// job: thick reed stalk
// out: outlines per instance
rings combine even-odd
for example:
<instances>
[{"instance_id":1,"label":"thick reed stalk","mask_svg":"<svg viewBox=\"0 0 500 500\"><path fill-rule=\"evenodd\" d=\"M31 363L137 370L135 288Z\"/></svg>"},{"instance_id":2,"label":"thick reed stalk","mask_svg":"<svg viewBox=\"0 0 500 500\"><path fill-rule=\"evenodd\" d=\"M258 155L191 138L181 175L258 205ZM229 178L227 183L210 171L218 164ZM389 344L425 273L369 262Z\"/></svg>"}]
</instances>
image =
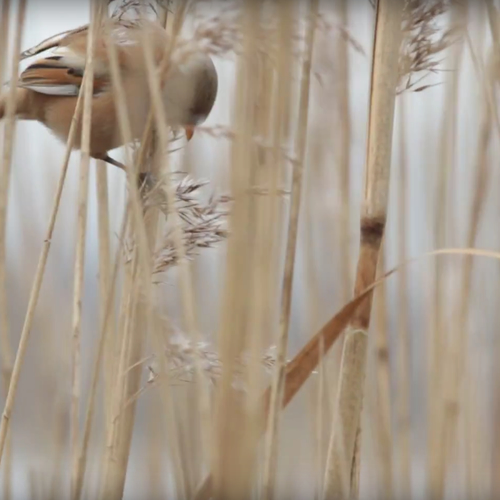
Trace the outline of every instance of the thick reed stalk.
<instances>
[{"instance_id":1,"label":"thick reed stalk","mask_svg":"<svg viewBox=\"0 0 500 500\"><path fill-rule=\"evenodd\" d=\"M447 268L448 263L437 260L434 264L434 275L432 309L432 327L429 333L428 349L430 361L429 367L430 373L428 385L429 397L429 406L428 410L429 420L428 447L429 481L430 489L437 497L441 496L446 474L445 464L442 458L442 441L440 420L443 412L443 358L446 354L445 343L446 322L445 317L446 297L444 280L440 278ZM458 244L451 237L456 233L455 220L453 213L453 196L456 191L451 184L457 177L456 167L457 159L456 150L458 133L457 126L462 103L459 99L460 81L460 70L463 60L464 44L461 40L451 48L451 66L454 70L450 77L450 87L446 93L441 136L440 141L439 162L440 168L437 173L437 206L435 218L434 237L435 246L439 249L448 245L454 246ZM460 9L457 5L452 11L452 23L467 25L467 2Z\"/></svg>"},{"instance_id":2,"label":"thick reed stalk","mask_svg":"<svg viewBox=\"0 0 500 500\"><path fill-rule=\"evenodd\" d=\"M500 382L500 365L497 363L494 375L493 415L494 414L493 424L494 428L493 434L493 448L490 477L491 477L491 498L493 499L500 496L500 396L497 389ZM487 8L489 21L494 43L494 51L497 57L493 59L494 62L498 61L498 57L500 46L500 37L499 14L492 0L485 0ZM495 346L495 351L494 355L498 355L500 351L500 343L497 339ZM498 70L496 67L495 75L498 79Z\"/></svg>"},{"instance_id":3,"label":"thick reed stalk","mask_svg":"<svg viewBox=\"0 0 500 500\"><path fill-rule=\"evenodd\" d=\"M290 318L297 239L302 190L302 181L305 158L308 124L310 78L315 29L317 21L319 6L319 0L310 0L308 7L308 13L309 21L306 38L306 55L303 62L300 89L297 144L297 161L294 166L293 170L291 202L288 224L288 235L286 247L284 279L283 279L280 318L280 327L278 343L277 369L272 388L266 447L264 474L264 499L270 499L274 497L278 444L278 426L286 372L286 360L288 344L288 334L290 323ZM291 9L290 5L284 8Z\"/></svg>"},{"instance_id":4,"label":"thick reed stalk","mask_svg":"<svg viewBox=\"0 0 500 500\"><path fill-rule=\"evenodd\" d=\"M1 159L0 182L0 323L0 342L4 343L5 352L3 356L2 364L4 372L4 377L9 377L12 370L12 352L8 339L9 330L7 292L6 285L6 235L8 192L9 192L11 168L15 136L16 116L16 97L21 44L26 12L26 0L21 0L18 7L12 60L11 65L11 79L6 108L3 148ZM4 37L8 36L8 25L10 9L10 2L5 1L2 14L5 31ZM1 45L6 49L6 38ZM2 66L3 66L5 54L2 54ZM0 76L4 77L2 70Z\"/></svg>"},{"instance_id":5,"label":"thick reed stalk","mask_svg":"<svg viewBox=\"0 0 500 500\"><path fill-rule=\"evenodd\" d=\"M104 306L106 302L111 280L111 252L110 231L109 208L109 197L107 167L104 162L98 161L96 165L96 186L97 212L99 256L99 324L102 325L106 313ZM110 418L109 398L110 398L112 383L112 355L113 335L115 320L113 312L111 312L111 317L107 325L109 332L105 332L106 340L103 356L104 356L103 369L104 397L105 419Z\"/></svg>"},{"instance_id":6,"label":"thick reed stalk","mask_svg":"<svg viewBox=\"0 0 500 500\"><path fill-rule=\"evenodd\" d=\"M402 2L390 0L379 0L377 5L370 102L370 111L365 179L365 191L361 219L361 242L355 287L355 296L375 281L380 246L384 233L387 210L396 88L399 80L398 58L401 36ZM336 410L334 415L335 425L331 438L329 458L327 464L325 498L347 498L351 493L351 482L357 483L359 452L355 453L356 432L352 432L353 426L356 430L360 424L361 404L352 404L363 401L365 359L361 360L356 357L366 355L366 349L362 344L367 342L367 334L370 322L372 298L371 294L361 305L354 315L345 339L344 354L355 353L351 358L342 362L343 374L339 383L339 391ZM353 468L355 477L350 477ZM355 499L357 494L353 492Z\"/></svg>"},{"instance_id":7,"label":"thick reed stalk","mask_svg":"<svg viewBox=\"0 0 500 500\"><path fill-rule=\"evenodd\" d=\"M132 326L137 316L137 301L140 295L139 290L143 281L138 276L137 265L143 272L143 276L151 276L150 250L137 183L136 169L132 164L129 148L125 148L126 157L125 164L127 172L131 217L128 236L132 236L135 243L132 259L125 268L125 283L122 289L121 318L121 326L118 330L119 346L117 350L117 358L114 363L115 371L113 383L114 395L111 405L110 420L107 425L106 450L103 459L103 470L101 478L100 498L107 499L122 498L125 481L133 424L135 417L135 404L131 404L121 415L121 409L128 396L136 392L139 386L140 370L134 370L127 376L122 375L127 367L132 365L142 357L143 339ZM132 136L124 89L115 46L107 43L116 109L121 136L126 144L131 144ZM120 419L116 418L120 413Z\"/></svg>"},{"instance_id":8,"label":"thick reed stalk","mask_svg":"<svg viewBox=\"0 0 500 500\"><path fill-rule=\"evenodd\" d=\"M81 495L86 470L88 451L96 402L98 385L101 369L101 365L105 365L106 361L114 361L109 351L109 358L105 360L106 347L112 347L112 343L108 339L111 329L114 314L113 314L116 286L120 264L120 254L123 250L123 244L128 226L128 217L129 211L127 205L120 235L120 243L116 251L113 270L109 278L106 282L106 290L101 290L102 304L102 313L99 324L100 325L97 351L95 356L89 395L84 424L84 428L81 445L79 452L78 467L78 479L76 487L76 495L78 499ZM106 400L105 403L105 422L112 421L112 403ZM106 393L108 397L113 398L112 385ZM108 268L105 273L109 273Z\"/></svg>"},{"instance_id":9,"label":"thick reed stalk","mask_svg":"<svg viewBox=\"0 0 500 500\"><path fill-rule=\"evenodd\" d=\"M133 325L136 315L136 310L134 301L137 294L135 290L138 262L137 256L133 255L130 261L124 265L124 272L123 283L121 292L122 296L120 307L120 315L123 319L119 329L119 348L115 364L116 374L113 386L114 390L113 399L111 403L111 420L107 423L106 442L106 447L103 459L99 498L103 500L121 498L123 493L129 448L123 436L123 428L127 421L121 416L117 418L123 402L127 400L127 388L128 378L122 375L127 367L133 340ZM130 223L126 228L130 232Z\"/></svg>"},{"instance_id":10,"label":"thick reed stalk","mask_svg":"<svg viewBox=\"0 0 500 500\"><path fill-rule=\"evenodd\" d=\"M149 498L162 498L163 493L162 488L162 481L164 468L166 464L162 459L163 455L162 445L164 445L163 434L163 423L161 417L161 406L158 401L154 400L149 404L147 416L148 420L148 433L149 447L147 461L148 459L148 488Z\"/></svg>"},{"instance_id":11,"label":"thick reed stalk","mask_svg":"<svg viewBox=\"0 0 500 500\"><path fill-rule=\"evenodd\" d=\"M253 34L246 34L253 40L248 40L248 55L252 64L242 64L240 78L247 70L251 79L246 81L247 91L237 100L238 116L244 116L246 108L252 114L253 122L247 130L251 133L250 143L241 146L250 147L255 159L249 166L249 175L245 180L248 186L262 186L269 194L261 197L251 190L247 199L246 214L250 223L245 231L238 230L238 237L249 241L248 252L250 273L239 272L241 279L248 280L248 291L244 297L244 290L239 291L242 310L246 309L248 318L238 344L232 344L233 356L240 356L240 348L248 350L250 361L244 377L248 386L245 404L245 438L237 452L244 457L238 472L239 478L235 485L241 489L251 480L255 466L260 467L254 461L255 445L260 435L260 418L251 419L260 403L259 399L263 384L263 374L258 361L263 350L272 340L277 318L276 311L279 299L279 278L276 264L280 250L279 224L282 211L282 201L278 190L286 167L280 149L289 128L289 109L292 86L290 77L291 61L290 53L293 7L285 2L276 2L273 13L279 20L276 31L276 58L268 57L273 49L273 42L263 45L259 40L266 31L264 26L266 1L260 0L258 14L263 22L247 27L255 30ZM262 490L268 484L269 456L264 449L262 480L258 482L259 496L266 493ZM252 137L261 137L270 147L252 144ZM245 200L240 198L240 208ZM266 56L259 55L259 48ZM225 355L230 356L228 348Z\"/></svg>"},{"instance_id":12,"label":"thick reed stalk","mask_svg":"<svg viewBox=\"0 0 500 500\"><path fill-rule=\"evenodd\" d=\"M96 188L97 210L98 240L99 268L98 281L99 279L99 325L103 325L107 312L105 306L110 288L111 272L111 253L110 230L109 193L107 169L107 164L99 159L96 163ZM105 338L104 350L102 354L103 359L99 362L103 365L103 398L105 421L110 420L110 404L112 387L113 369L113 337L115 322L115 315L112 307L110 313L111 317L106 322L108 331L101 333ZM106 10L103 14L103 18L108 19L108 13ZM128 219L128 206L123 219ZM119 253L117 257L119 260Z\"/></svg>"},{"instance_id":13,"label":"thick reed stalk","mask_svg":"<svg viewBox=\"0 0 500 500\"><path fill-rule=\"evenodd\" d=\"M325 487L324 498L333 499L349 498L350 484L350 469L352 461L348 461L354 454L359 421L352 421L353 416L361 415L363 396L361 389L364 384L366 365L367 339L367 331L363 329L349 331L345 338L340 373L339 391L337 397L337 406L334 413L335 425L330 443L325 479Z\"/></svg>"},{"instance_id":14,"label":"thick reed stalk","mask_svg":"<svg viewBox=\"0 0 500 500\"><path fill-rule=\"evenodd\" d=\"M249 344L254 346L258 339L250 339L253 323L264 320L264 313L255 300L255 292L267 293L261 283L267 283L260 272L253 276L248 262L253 262L258 252L256 248L261 241L263 228L255 200L248 194L248 186L261 165L256 159L257 154L253 145L257 114L256 108L259 83L256 68L263 1L246 0L241 8L244 16L242 56L239 61L236 85L234 127L238 132L231 146L231 191L234 201L228 223L231 236L228 241L225 278L218 342L220 346L220 356L224 369L215 393L214 404L214 439L212 447L212 463L214 494L216 498L248 498L255 463L256 439L255 429L257 418L255 393L252 366L248 371L247 377L249 388L248 394L243 394L233 388L236 360ZM270 165L268 173L270 183L278 165ZM273 211L269 218L275 218Z\"/></svg>"},{"instance_id":15,"label":"thick reed stalk","mask_svg":"<svg viewBox=\"0 0 500 500\"><path fill-rule=\"evenodd\" d=\"M332 181L337 185L336 194L339 198L339 209L330 214L331 221L324 222L331 226L328 230L330 248L338 250L339 254L339 264L334 268L339 280L338 287L339 299L342 304L348 301L352 294L353 280L353 260L351 229L352 218L351 187L351 153L353 124L350 101L352 82L350 72L350 45L344 33L338 32L334 42L334 54L335 88L332 96L336 108L335 127L327 126L322 140L326 142L331 138L334 142L335 161L334 176L329 173L332 169L330 162L324 157L322 168L325 182ZM325 464L328 451L328 436L332 427L332 412L337 393L343 343L343 335L333 351L326 359L326 363L322 363L321 367L328 379L327 389L330 403L330 411L325 415L327 418L325 428L326 434L324 438L324 462ZM347 0L336 0L334 9L339 22L345 29L349 29L349 10L351 2ZM320 474L322 484L324 477L324 464Z\"/></svg>"},{"instance_id":16,"label":"thick reed stalk","mask_svg":"<svg viewBox=\"0 0 500 500\"><path fill-rule=\"evenodd\" d=\"M377 433L377 441L378 465L380 472L380 491L379 498L386 500L393 498L393 463L392 443L391 394L391 378L389 358L389 338L388 323L387 286L385 282L380 285L376 299L375 314L375 346L376 358L375 362L376 378L376 395L377 409L375 417ZM382 243L380 255L381 262L385 262L385 249Z\"/></svg>"},{"instance_id":17,"label":"thick reed stalk","mask_svg":"<svg viewBox=\"0 0 500 500\"><path fill-rule=\"evenodd\" d=\"M10 340L6 275L6 244L5 240L6 222L7 214L5 209L2 220L0 220L0 309L0 355L2 392L6 395L9 387L14 358L12 346ZM10 0L2 0L0 35L0 81L4 81L5 68L10 29L9 31L9 25L11 4ZM10 500L11 496L11 480L12 466L11 441L9 434L7 438L3 471L3 488L2 492L4 500ZM8 180L3 177L0 183L4 187L0 195L3 199L2 204L7 204L8 188Z\"/></svg>"},{"instance_id":18,"label":"thick reed stalk","mask_svg":"<svg viewBox=\"0 0 500 500\"><path fill-rule=\"evenodd\" d=\"M48 460L52 465L52 473L47 482L47 492L44 499L49 500L56 498L60 498L67 493L66 487L67 483L64 479L61 472L64 468L66 463L67 437L67 428L68 424L67 411L67 402L63 396L62 391L60 391L55 399L54 406L55 410L53 420L52 437L54 445L52 448L50 456Z\"/></svg>"},{"instance_id":19,"label":"thick reed stalk","mask_svg":"<svg viewBox=\"0 0 500 500\"><path fill-rule=\"evenodd\" d=\"M79 492L78 484L81 483L79 462L80 448L79 437L81 386L81 331L83 291L84 285L84 271L87 219L89 172L90 162L90 142L93 96L94 62L93 54L97 35L102 16L102 10L98 7L103 4L101 0L93 0L90 7L91 11L87 43L86 64L85 69L86 79L84 93L82 124L80 175L78 203L77 238L74 268L74 278L72 322L72 382L71 405L71 441L72 459L71 496L72 500L78 500Z\"/></svg>"},{"instance_id":20,"label":"thick reed stalk","mask_svg":"<svg viewBox=\"0 0 500 500\"><path fill-rule=\"evenodd\" d=\"M466 256L462 275L463 283L458 296L453 317L455 334L446 349L447 359L443 369L443 397L444 409L442 417L437 423L438 427L436 438L442 446L438 445L431 464L442 473L431 475L431 492L432 498L438 498L444 493L444 481L454 455L456 448L457 435L462 407L461 393L463 386L464 375L467 371L467 330L470 311L469 304L473 273L473 260L470 256ZM484 194L490 181L491 173L487 159L493 123L498 127L498 118L495 109L492 113L492 83L488 74L484 82L482 101L482 118L478 133L478 141L474 171L476 175L474 193L465 244L467 248L474 247L486 198ZM469 38L468 43L473 59L476 59L476 71L480 74L479 64ZM470 469L470 456L466 458Z\"/></svg>"},{"instance_id":21,"label":"thick reed stalk","mask_svg":"<svg viewBox=\"0 0 500 500\"><path fill-rule=\"evenodd\" d=\"M3 141L3 149L1 159L0 182L0 331L0 345L2 353L2 367L4 383L8 385L12 369L12 350L9 340L8 302L6 284L6 233L8 196L15 135L16 117L16 98L19 63L19 58L26 11L26 0L21 0L18 7L12 60L11 65L11 81L6 108L5 125ZM2 7L2 33L0 63L0 77L3 82L4 65L6 56L9 30L10 0L4 0Z\"/></svg>"},{"instance_id":22,"label":"thick reed stalk","mask_svg":"<svg viewBox=\"0 0 500 500\"><path fill-rule=\"evenodd\" d=\"M411 484L411 420L410 408L411 394L410 376L411 358L408 315L408 295L407 290L408 284L407 269L403 266L398 274L399 300L398 325L398 358L397 377L398 385L396 403L397 441L398 445L397 460L400 465L398 476L401 482L398 497L412 499ZM404 262L407 257L407 201L408 197L407 178L406 116L405 95L399 97L400 148L399 163L398 206L398 262Z\"/></svg>"},{"instance_id":23,"label":"thick reed stalk","mask_svg":"<svg viewBox=\"0 0 500 500\"><path fill-rule=\"evenodd\" d=\"M340 214L339 235L341 258L340 272L341 276L341 285L344 302L349 299L348 294L352 286L352 266L353 260L351 256L350 238L351 218L351 198L350 194L351 184L351 147L352 125L350 98L350 83L349 44L344 35L339 35L336 41L336 61L338 70L337 97L339 120L340 126L338 130L338 143L339 154L338 158L339 166L341 206ZM349 0L337 0L337 7L339 19L343 26L348 27L348 18Z\"/></svg>"},{"instance_id":24,"label":"thick reed stalk","mask_svg":"<svg viewBox=\"0 0 500 500\"><path fill-rule=\"evenodd\" d=\"M5 207L3 219L0 220L1 226L1 253L4 256L0 264L0 351L2 370L2 378L3 390L7 391L9 383L13 360L13 354L9 336L8 309L6 287L5 239L6 211ZM0 35L0 81L4 80L4 71L9 35L10 0L2 0ZM3 188L0 194L3 199L3 203L6 208L8 191L8 179L2 177L2 182L0 183ZM17 63L16 65L15 74L17 74ZM2 176L6 173L7 172L2 172Z\"/></svg>"},{"instance_id":25,"label":"thick reed stalk","mask_svg":"<svg viewBox=\"0 0 500 500\"><path fill-rule=\"evenodd\" d=\"M273 276L275 255L273 251L279 238L274 237L277 233L278 207L279 200L276 196L279 182L282 177L283 164L281 150L285 135L287 133L291 90L290 82L292 62L290 46L293 34L293 27L296 10L293 4L284 0L278 0L276 4L276 15L279 20L276 37L278 45L277 51L275 89L270 123L272 151L267 157L268 184L271 196L267 197L261 207L255 235L258 242L255 266L260 272L254 280L254 296L253 305L255 309L251 317L252 324L265 324L264 330L270 328L269 302L273 299L268 295L262 293L263 284L268 276ZM282 379L286 362L288 338L288 318L284 317L287 295L291 294L293 281L284 282L293 278L293 271L289 266L290 250L295 251L289 244L294 244L290 239L293 235L293 228L288 226L287 254L285 258L285 278L282 285L282 300L280 313L277 352L277 368L274 375L272 387L270 416L264 444L261 499L271 500L275 494L275 478L277 462L278 430ZM251 332L251 339L257 334L259 326ZM291 207L295 202L292 195L290 213L296 209ZM269 279L269 290L273 288ZM296 170L293 177L297 177ZM264 253L268 254L267 260Z\"/></svg>"},{"instance_id":26,"label":"thick reed stalk","mask_svg":"<svg viewBox=\"0 0 500 500\"><path fill-rule=\"evenodd\" d=\"M30 294L28 306L13 367L11 379L0 424L0 462L1 462L11 415L24 359L33 322L36 307L40 293L41 287L49 253L57 215L59 208L71 152L83 103L83 95L84 81L83 83L78 98L73 119L71 124L66 147L65 155L57 187L52 210L37 267L34 280Z\"/></svg>"},{"instance_id":27,"label":"thick reed stalk","mask_svg":"<svg viewBox=\"0 0 500 500\"><path fill-rule=\"evenodd\" d=\"M307 158L309 164L305 181L305 188L303 208L303 212L305 219L304 232L307 248L305 288L307 292L305 299L305 308L307 312L306 330L313 330L317 325L321 307L318 266L315 254L317 247L315 235L315 226L318 222L317 212L319 201L317 195L316 180L320 173L320 168L324 154L324 145L318 139L317 134L312 133L309 145ZM315 447L314 461L316 490L315 500L321 498L322 492L324 461L326 453L325 446L325 423L330 421L331 408L329 395L329 386L327 379L329 372L323 358L323 350L320 346L321 351L314 393L311 398L315 401L310 405L315 415L314 421Z\"/></svg>"}]
</instances>

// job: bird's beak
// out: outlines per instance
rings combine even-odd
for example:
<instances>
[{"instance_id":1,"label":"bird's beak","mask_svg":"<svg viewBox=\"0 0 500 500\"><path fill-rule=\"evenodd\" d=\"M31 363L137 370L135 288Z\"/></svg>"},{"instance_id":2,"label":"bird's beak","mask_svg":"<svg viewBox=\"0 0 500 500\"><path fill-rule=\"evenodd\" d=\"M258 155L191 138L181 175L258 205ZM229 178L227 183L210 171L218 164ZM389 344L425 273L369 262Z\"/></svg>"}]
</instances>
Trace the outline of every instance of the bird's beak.
<instances>
[{"instance_id":1,"label":"bird's beak","mask_svg":"<svg viewBox=\"0 0 500 500\"><path fill-rule=\"evenodd\" d=\"M188 141L190 141L194 135L195 127L191 125L189 125L185 127L184 126L186 135Z\"/></svg>"}]
</instances>

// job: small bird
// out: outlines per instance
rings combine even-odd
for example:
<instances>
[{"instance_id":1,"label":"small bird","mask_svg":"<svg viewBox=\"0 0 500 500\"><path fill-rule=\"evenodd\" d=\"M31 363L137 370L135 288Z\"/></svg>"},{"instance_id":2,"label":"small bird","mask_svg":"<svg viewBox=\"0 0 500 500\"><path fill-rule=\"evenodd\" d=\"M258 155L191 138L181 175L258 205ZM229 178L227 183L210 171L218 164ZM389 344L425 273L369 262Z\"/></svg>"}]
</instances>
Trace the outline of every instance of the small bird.
<instances>
[{"instance_id":1,"label":"small bird","mask_svg":"<svg viewBox=\"0 0 500 500\"><path fill-rule=\"evenodd\" d=\"M109 156L108 152L123 145L112 87L110 65L106 43L115 45L127 106L127 110L134 140L142 138L151 104L143 46L143 29L147 29L157 67L160 67L169 39L166 31L157 24L150 21L131 22L111 19L104 23L108 37L99 36L96 41L94 55L94 73L90 149L91 156L121 168L125 167ZM61 140L66 142L85 70L88 30L88 25L52 36L21 54L21 60L44 53L43 57L34 61L20 75L16 92L16 114L19 119L39 121L44 124ZM213 108L218 88L218 79L215 67L210 57L200 50L190 50L178 61L167 65L165 75L159 75L168 123L172 129L184 128L188 141L192 138L196 126L204 122ZM4 92L0 97L0 120L4 117L9 92ZM81 123L80 119L73 149L81 149Z\"/></svg>"}]
</instances>

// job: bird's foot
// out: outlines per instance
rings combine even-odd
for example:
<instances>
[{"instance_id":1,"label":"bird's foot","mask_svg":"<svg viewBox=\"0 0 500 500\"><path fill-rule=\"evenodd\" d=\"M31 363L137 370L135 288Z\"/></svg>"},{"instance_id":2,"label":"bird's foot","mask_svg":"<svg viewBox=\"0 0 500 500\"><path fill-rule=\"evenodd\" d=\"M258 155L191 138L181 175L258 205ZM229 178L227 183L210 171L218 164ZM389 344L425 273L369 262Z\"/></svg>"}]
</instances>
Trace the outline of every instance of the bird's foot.
<instances>
[{"instance_id":1,"label":"bird's foot","mask_svg":"<svg viewBox=\"0 0 500 500\"><path fill-rule=\"evenodd\" d=\"M149 173L138 173L138 188L144 193L151 191L155 186L157 182L153 175ZM96 155L95 157L104 161L121 169L126 172L127 170L124 164L110 157L110 156L106 154L104 155Z\"/></svg>"},{"instance_id":2,"label":"bird's foot","mask_svg":"<svg viewBox=\"0 0 500 500\"><path fill-rule=\"evenodd\" d=\"M151 172L140 172L137 178L138 188L146 206L152 206L157 205L165 214L166 212L167 203L165 193L159 187L158 179ZM115 160L107 155L94 156L125 171L126 171L125 165Z\"/></svg>"}]
</instances>

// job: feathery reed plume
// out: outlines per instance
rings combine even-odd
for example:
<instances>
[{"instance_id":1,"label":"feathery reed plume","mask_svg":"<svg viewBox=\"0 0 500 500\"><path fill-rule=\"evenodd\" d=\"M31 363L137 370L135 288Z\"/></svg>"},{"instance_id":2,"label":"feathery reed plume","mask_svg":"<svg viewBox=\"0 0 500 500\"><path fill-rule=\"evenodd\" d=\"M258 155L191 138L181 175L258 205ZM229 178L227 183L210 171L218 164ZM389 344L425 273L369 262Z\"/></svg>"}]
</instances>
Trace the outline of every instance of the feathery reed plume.
<instances>
[{"instance_id":1,"label":"feathery reed plume","mask_svg":"<svg viewBox=\"0 0 500 500\"><path fill-rule=\"evenodd\" d=\"M186 382L194 380L196 359L200 359L204 372L214 386L220 378L222 370L222 365L217 352L208 341L201 341L194 343L184 332L167 322L164 328L171 328L165 353L169 369L169 380ZM244 375L246 367L250 361L249 353L245 353L235 361L238 367L234 374L234 386L242 390L245 386ZM276 346L271 346L261 357L261 364L265 371L271 374L276 362ZM149 374L148 379L148 384L155 382L159 379L157 356L154 354L143 361L148 362L147 369Z\"/></svg>"},{"instance_id":2,"label":"feathery reed plume","mask_svg":"<svg viewBox=\"0 0 500 500\"><path fill-rule=\"evenodd\" d=\"M223 207L230 202L230 197L223 195L219 196L212 194L205 204L200 203L196 193L207 181L197 181L186 174L177 184L175 188L175 199L182 229L182 236L184 240L185 252L185 257L190 258L196 255L201 248L210 248L227 238L226 217L229 211ZM154 273L161 273L176 265L179 261L171 228L169 228L156 254L153 270ZM153 200L155 192L151 191L146 200L146 206L158 202L162 207L165 203L164 198L160 197L158 201Z\"/></svg>"},{"instance_id":3,"label":"feathery reed plume","mask_svg":"<svg viewBox=\"0 0 500 500\"><path fill-rule=\"evenodd\" d=\"M433 85L421 83L431 74L435 74L441 70L440 66L441 61L438 57L443 56L445 51L462 36L463 28L460 24L443 28L443 23L453 6L453 0L406 0L403 13L403 21L402 26L403 36L399 58L400 83L397 92L409 91L420 92Z\"/></svg>"}]
</instances>

